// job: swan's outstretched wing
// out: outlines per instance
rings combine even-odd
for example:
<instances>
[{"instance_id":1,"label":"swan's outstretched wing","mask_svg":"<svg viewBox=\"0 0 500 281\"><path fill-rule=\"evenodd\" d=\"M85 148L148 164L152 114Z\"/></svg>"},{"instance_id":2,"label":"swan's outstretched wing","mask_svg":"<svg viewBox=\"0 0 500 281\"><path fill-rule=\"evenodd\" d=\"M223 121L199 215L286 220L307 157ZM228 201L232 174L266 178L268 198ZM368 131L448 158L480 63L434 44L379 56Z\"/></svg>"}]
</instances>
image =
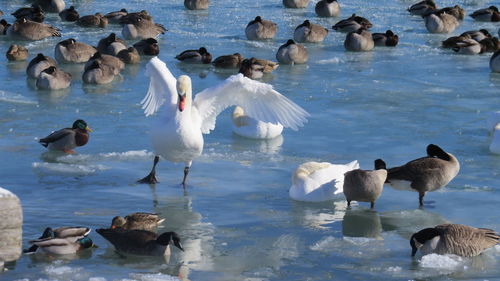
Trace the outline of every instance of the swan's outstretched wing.
<instances>
[{"instance_id":1,"label":"swan's outstretched wing","mask_svg":"<svg viewBox=\"0 0 500 281\"><path fill-rule=\"evenodd\" d=\"M275 123L281 123L284 127L288 127L296 130L306 122L309 115L306 111L273 89L271 85L253 80L245 77L241 73L230 77L220 84L216 86L206 89L196 95L194 101L194 105L198 110L202 119L202 124L201 129L203 133L207 133L215 128L216 116L225 109L230 106L237 105L243 108L246 114L255 119L266 122Z\"/></svg>"},{"instance_id":2,"label":"swan's outstretched wing","mask_svg":"<svg viewBox=\"0 0 500 281\"><path fill-rule=\"evenodd\" d=\"M153 114L166 102L170 104L166 104L167 110L174 112L177 101L176 79L172 74L163 61L156 57L153 57L146 66L146 75L150 77L150 82L147 94L141 102L145 115L148 116Z\"/></svg>"}]
</instances>

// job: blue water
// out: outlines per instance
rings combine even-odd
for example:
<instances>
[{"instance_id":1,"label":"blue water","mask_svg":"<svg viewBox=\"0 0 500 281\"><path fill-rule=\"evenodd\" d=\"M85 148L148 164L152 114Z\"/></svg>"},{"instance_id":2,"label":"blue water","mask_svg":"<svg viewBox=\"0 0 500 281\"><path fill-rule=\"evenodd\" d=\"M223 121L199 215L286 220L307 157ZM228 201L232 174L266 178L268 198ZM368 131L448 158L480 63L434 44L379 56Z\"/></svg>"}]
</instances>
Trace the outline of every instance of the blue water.
<instances>
[{"instance_id":1,"label":"blue water","mask_svg":"<svg viewBox=\"0 0 500 281\"><path fill-rule=\"evenodd\" d=\"M448 35L428 34L421 18L409 15L405 10L412 1L340 1L342 9L340 18L324 19L315 17L313 0L305 10L284 9L280 0L237 1L213 0L208 11L186 11L181 0L122 1L121 7L111 0L93 1L65 1L75 6L81 15L112 11L124 7L131 11L146 9L170 31L159 37L162 58L176 76L186 74L191 76L195 93L220 82L232 73L208 67L179 64L173 57L184 50L205 46L214 57L239 52L243 55L273 60L278 47L292 36L294 28L306 18L327 27L355 12L371 20L374 32L383 32L390 28L400 36L400 44L395 48L377 48L367 53L348 53L343 48L344 34L331 31L322 44L306 44L310 60L306 65L282 66L263 80L310 112L309 122L298 131L285 130L282 138L269 141L247 140L231 134L230 109L218 116L216 130L205 136L204 154L194 161L186 191L180 186L183 165L161 161L158 167L159 184L154 187L134 183L149 172L153 156L148 135L152 118L144 117L139 103L147 91L148 80L143 73L147 59L135 66L129 66L108 86L83 86L81 78L82 65L62 65L63 69L72 73L74 80L70 89L56 92L38 91L24 73L28 62L3 62L0 67L0 185L20 196L24 210L23 240L25 248L46 226L83 225L94 229L108 226L113 216L139 211L159 212L166 220L159 231L175 230L181 235L186 252L175 251L169 263L156 258L122 258L94 231L90 236L99 247L76 257L23 256L1 276L1 280L172 280L175 276L195 280L500 280L500 248L495 248L474 259L462 259L439 256L410 258L409 236L415 231L441 223L450 222L500 230L498 210L500 157L489 152L490 134L486 122L490 112L500 110L500 74L490 74L488 65L490 54L471 56L457 55L438 46ZM435 143L457 156L461 164L460 173L446 188L427 194L426 200L435 202L419 210L417 194L385 188L373 212L365 202L347 209L344 201L309 204L292 201L288 196L292 172L301 164L310 160L345 163L358 159L362 168L371 169L375 158L383 158L390 167L424 155L428 143ZM36 141L54 130L69 126L78 118L84 119L94 130L87 145L77 149L78 154L66 156L47 152ZM56 15L48 15L46 22L61 27L63 36L96 45L99 39L113 32L120 33L121 27L112 24L105 29L84 29L69 23L61 23ZM243 29L257 14L278 23L277 39L264 42L248 42ZM26 43L33 58L39 51L53 56L54 46L61 38ZM485 28L496 34L500 24L475 22L467 17L453 35L472 29ZM495 3L479 1L439 1L439 6L462 5L468 13ZM0 4L9 22L13 19L7 14L27 3L18 0ZM0 53L5 53L12 41L0 37Z\"/></svg>"}]
</instances>

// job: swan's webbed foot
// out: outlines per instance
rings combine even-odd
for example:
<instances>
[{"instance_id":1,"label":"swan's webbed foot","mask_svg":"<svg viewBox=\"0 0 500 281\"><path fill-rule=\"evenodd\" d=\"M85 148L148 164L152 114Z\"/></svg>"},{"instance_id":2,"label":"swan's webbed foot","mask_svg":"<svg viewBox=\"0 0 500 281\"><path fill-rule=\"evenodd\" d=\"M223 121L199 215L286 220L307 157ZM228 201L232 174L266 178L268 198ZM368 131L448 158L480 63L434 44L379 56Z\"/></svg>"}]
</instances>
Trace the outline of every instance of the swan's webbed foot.
<instances>
[{"instance_id":1,"label":"swan's webbed foot","mask_svg":"<svg viewBox=\"0 0 500 281\"><path fill-rule=\"evenodd\" d=\"M150 173L145 177L137 181L139 183L151 184L155 184L159 182L156 177L156 165L158 164L159 160L159 156L155 156L154 161L153 167Z\"/></svg>"}]
</instances>

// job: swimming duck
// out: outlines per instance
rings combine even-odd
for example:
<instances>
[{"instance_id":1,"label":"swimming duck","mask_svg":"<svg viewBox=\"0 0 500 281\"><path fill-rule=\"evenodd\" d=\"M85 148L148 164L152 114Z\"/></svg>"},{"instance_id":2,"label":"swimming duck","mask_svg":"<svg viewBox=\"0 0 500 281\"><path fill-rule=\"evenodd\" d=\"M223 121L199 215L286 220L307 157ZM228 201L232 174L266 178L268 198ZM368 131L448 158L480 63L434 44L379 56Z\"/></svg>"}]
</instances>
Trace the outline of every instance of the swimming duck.
<instances>
[{"instance_id":1,"label":"swimming duck","mask_svg":"<svg viewBox=\"0 0 500 281\"><path fill-rule=\"evenodd\" d=\"M192 10L204 10L208 9L209 5L209 0L184 0L184 5L187 9Z\"/></svg>"},{"instance_id":2,"label":"swimming duck","mask_svg":"<svg viewBox=\"0 0 500 281\"><path fill-rule=\"evenodd\" d=\"M160 50L159 45L157 40L153 38L149 38L145 39L140 40L142 41L137 42L132 46L138 51L139 55L152 56L157 56L160 52Z\"/></svg>"},{"instance_id":3,"label":"swimming duck","mask_svg":"<svg viewBox=\"0 0 500 281\"><path fill-rule=\"evenodd\" d=\"M74 22L78 20L80 17L79 13L76 10L74 6L70 6L70 8L66 9L65 9L59 13L59 15L62 21Z\"/></svg>"},{"instance_id":4,"label":"swimming duck","mask_svg":"<svg viewBox=\"0 0 500 281\"><path fill-rule=\"evenodd\" d=\"M7 30L5 34L13 38L24 40L31 40L35 41L37 40L41 40L48 37L61 37L60 30L50 25L36 22L22 18L24 19L16 20Z\"/></svg>"},{"instance_id":5,"label":"swimming duck","mask_svg":"<svg viewBox=\"0 0 500 281\"><path fill-rule=\"evenodd\" d=\"M42 71L37 79L36 84L37 88L47 90L56 90L68 88L70 86L72 77L71 74L65 72L59 69L54 66L50 66L50 67Z\"/></svg>"},{"instance_id":6,"label":"swimming duck","mask_svg":"<svg viewBox=\"0 0 500 281\"><path fill-rule=\"evenodd\" d=\"M142 230L103 229L97 229L96 232L102 236L112 244L116 250L122 253L146 256L167 256L171 254L170 245L172 243L182 251L184 251L178 234L174 232L166 232L160 235L150 231Z\"/></svg>"},{"instance_id":7,"label":"swimming duck","mask_svg":"<svg viewBox=\"0 0 500 281\"><path fill-rule=\"evenodd\" d=\"M456 17L453 16L444 12L438 12L432 13L424 16L426 28L431 33L450 33L454 31L458 27L459 23Z\"/></svg>"},{"instance_id":8,"label":"swimming duck","mask_svg":"<svg viewBox=\"0 0 500 281\"><path fill-rule=\"evenodd\" d=\"M264 66L264 73L270 73L279 67L279 63L270 60L260 59L255 59L256 63L261 65Z\"/></svg>"},{"instance_id":9,"label":"swimming duck","mask_svg":"<svg viewBox=\"0 0 500 281\"><path fill-rule=\"evenodd\" d=\"M61 129L52 133L46 137L39 140L39 143L50 150L55 150L62 151L66 153L76 153L72 150L75 148L87 144L89 137L89 132L93 132L92 131L84 120L78 119L73 123L72 128L67 128Z\"/></svg>"},{"instance_id":10,"label":"swimming duck","mask_svg":"<svg viewBox=\"0 0 500 281\"><path fill-rule=\"evenodd\" d=\"M7 30L10 25L6 20L2 19L0 21L0 35L5 35Z\"/></svg>"},{"instance_id":11,"label":"swimming duck","mask_svg":"<svg viewBox=\"0 0 500 281\"><path fill-rule=\"evenodd\" d=\"M248 116L245 112L243 108L236 106L232 114L232 131L237 135L248 138L253 139L271 139L275 138L281 134L283 130L283 126L281 124L277 123L266 122L260 121Z\"/></svg>"},{"instance_id":12,"label":"swimming duck","mask_svg":"<svg viewBox=\"0 0 500 281\"><path fill-rule=\"evenodd\" d=\"M485 52L495 52L498 50L500 50L500 42L498 38L496 37L492 37L488 38L485 38L480 41L479 42L479 43L482 47L482 51Z\"/></svg>"},{"instance_id":13,"label":"swimming duck","mask_svg":"<svg viewBox=\"0 0 500 281\"><path fill-rule=\"evenodd\" d=\"M464 32L460 35L468 35L473 39L479 42L484 39L489 38L493 37L492 36L486 29L482 29L478 30L473 30Z\"/></svg>"},{"instance_id":14,"label":"swimming duck","mask_svg":"<svg viewBox=\"0 0 500 281\"><path fill-rule=\"evenodd\" d=\"M146 74L150 76L150 87L142 102L145 115L149 116L162 108L162 118L151 128L151 138L155 154L154 164L150 174L141 180L142 183L156 183L156 167L160 155L169 161L185 163L183 185L185 185L190 166L195 158L201 155L203 148L203 135L214 129L217 115L229 106L238 105L245 109L250 117L266 122L279 123L286 127L290 127L295 130L306 122L307 113L300 107L273 89L271 85L255 81L245 77L241 74L233 75L218 85L204 90L193 99L191 80L188 76L182 75L176 80L163 61L154 56L146 66Z\"/></svg>"},{"instance_id":15,"label":"swimming duck","mask_svg":"<svg viewBox=\"0 0 500 281\"><path fill-rule=\"evenodd\" d=\"M343 191L347 201L347 205L350 206L351 201L370 202L371 204L370 208L374 208L375 201L381 194L383 190L383 186L388 174L385 162L380 159L374 161L375 170L364 170L358 169L346 172L345 175L343 187Z\"/></svg>"},{"instance_id":16,"label":"swimming duck","mask_svg":"<svg viewBox=\"0 0 500 281\"><path fill-rule=\"evenodd\" d=\"M496 154L500 154L500 123L497 123L495 127L494 126L494 130L491 144L490 144L489 148L491 152Z\"/></svg>"},{"instance_id":17,"label":"swimming duck","mask_svg":"<svg viewBox=\"0 0 500 281\"><path fill-rule=\"evenodd\" d=\"M344 46L346 50L351 51L369 51L373 49L375 45L372 35L369 31L364 28L361 28L356 31L355 31L348 33L344 42Z\"/></svg>"},{"instance_id":18,"label":"swimming duck","mask_svg":"<svg viewBox=\"0 0 500 281\"><path fill-rule=\"evenodd\" d=\"M197 50L188 50L184 51L175 57L178 60L186 63L197 64L208 64L211 62L212 58L211 54L207 51L205 47L202 47Z\"/></svg>"},{"instance_id":19,"label":"swimming duck","mask_svg":"<svg viewBox=\"0 0 500 281\"><path fill-rule=\"evenodd\" d=\"M473 13L468 16L472 17L472 18L477 21L496 22L500 21L500 13L497 7L495 6L490 6L490 7L474 11Z\"/></svg>"},{"instance_id":20,"label":"swimming duck","mask_svg":"<svg viewBox=\"0 0 500 281\"><path fill-rule=\"evenodd\" d=\"M109 23L111 23L115 24L120 23L120 20L125 16L129 13L128 12L126 9L122 8L121 10L117 11L110 12L104 15L105 18L107 18Z\"/></svg>"},{"instance_id":21,"label":"swimming duck","mask_svg":"<svg viewBox=\"0 0 500 281\"><path fill-rule=\"evenodd\" d=\"M102 63L98 60L94 60L91 64L85 67L85 70L82 76L83 83L94 84L106 84L110 83L114 80L115 76L115 69L108 65Z\"/></svg>"},{"instance_id":22,"label":"swimming duck","mask_svg":"<svg viewBox=\"0 0 500 281\"><path fill-rule=\"evenodd\" d=\"M450 37L443 41L442 42L442 47L445 48L451 48L456 47L457 42L460 42L468 39L472 39L478 42L486 38L491 38L491 34L486 30L484 29L480 29L482 30L475 30L467 31L458 36L454 36Z\"/></svg>"},{"instance_id":23,"label":"swimming duck","mask_svg":"<svg viewBox=\"0 0 500 281\"><path fill-rule=\"evenodd\" d=\"M31 78L38 78L40 74L43 70L48 68L51 66L56 66L57 62L52 58L48 56L46 56L41 53L38 53L36 57L31 60L28 66L26 71L28 76Z\"/></svg>"},{"instance_id":24,"label":"swimming duck","mask_svg":"<svg viewBox=\"0 0 500 281\"><path fill-rule=\"evenodd\" d=\"M257 59L253 58L248 59L244 59L241 64L241 66L238 73L242 73L245 77L247 77L251 79L258 79L262 78L265 69L264 65L258 63ZM234 118L234 112L233 114L233 120Z\"/></svg>"},{"instance_id":25,"label":"swimming duck","mask_svg":"<svg viewBox=\"0 0 500 281\"><path fill-rule=\"evenodd\" d=\"M433 0L423 0L409 7L408 10L412 15L417 15L422 16L429 13L434 11L437 10L437 6Z\"/></svg>"},{"instance_id":26,"label":"swimming duck","mask_svg":"<svg viewBox=\"0 0 500 281\"><path fill-rule=\"evenodd\" d=\"M82 63L86 62L97 52L96 48L92 46L82 42L77 42L74 38L70 38L60 42L56 44L55 49L55 56L56 60L60 63Z\"/></svg>"},{"instance_id":27,"label":"swimming duck","mask_svg":"<svg viewBox=\"0 0 500 281\"><path fill-rule=\"evenodd\" d=\"M137 50L133 47L129 47L129 48L125 50L121 50L117 55L117 57L127 64L138 64L140 61L140 56Z\"/></svg>"},{"instance_id":28,"label":"swimming duck","mask_svg":"<svg viewBox=\"0 0 500 281\"><path fill-rule=\"evenodd\" d=\"M163 25L154 23L155 22L136 16L130 18L130 23L124 24L122 30L122 34L124 38L129 40L134 39L140 39L155 38L160 34L164 34L166 30Z\"/></svg>"},{"instance_id":29,"label":"swimming duck","mask_svg":"<svg viewBox=\"0 0 500 281\"><path fill-rule=\"evenodd\" d=\"M423 207L423 198L426 192L437 190L449 183L458 173L460 169L460 164L455 156L446 152L438 146L430 143L427 147L427 156L413 160L401 166L388 169L388 173L386 182L392 187L396 189L403 190L415 191L419 193L419 204Z\"/></svg>"},{"instance_id":30,"label":"swimming duck","mask_svg":"<svg viewBox=\"0 0 500 281\"><path fill-rule=\"evenodd\" d=\"M45 17L43 10L41 9L39 5L34 4L30 7L25 7L17 9L14 13L10 14L12 15L17 19L22 19L24 18L33 21L41 23L44 21Z\"/></svg>"},{"instance_id":31,"label":"swimming duck","mask_svg":"<svg viewBox=\"0 0 500 281\"><path fill-rule=\"evenodd\" d=\"M399 41L398 35L394 34L391 30L388 30L384 33L372 33L372 38L375 44L375 46L382 46L393 47L397 45Z\"/></svg>"},{"instance_id":32,"label":"swimming duck","mask_svg":"<svg viewBox=\"0 0 500 281\"><path fill-rule=\"evenodd\" d=\"M477 228L459 224L442 224L432 228L427 228L423 229L418 232L413 234L410 239L410 243L412 250L411 256L414 256L419 249L423 255L434 253L442 255L451 254L466 257L472 257L477 256L487 249L493 247L499 243L500 239L500 235L493 230L484 228Z\"/></svg>"},{"instance_id":33,"label":"swimming duck","mask_svg":"<svg viewBox=\"0 0 500 281\"><path fill-rule=\"evenodd\" d=\"M33 244L39 247L40 250L48 254L57 255L61 255L74 254L82 250L93 247L94 245L93 241L88 237L85 237L73 242L67 239L57 238L52 238L29 241Z\"/></svg>"},{"instance_id":34,"label":"swimming duck","mask_svg":"<svg viewBox=\"0 0 500 281\"><path fill-rule=\"evenodd\" d=\"M220 56L213 60L212 65L217 68L240 68L244 59L239 53L235 53L231 55L226 55Z\"/></svg>"},{"instance_id":35,"label":"swimming duck","mask_svg":"<svg viewBox=\"0 0 500 281\"><path fill-rule=\"evenodd\" d=\"M293 199L298 201L317 202L335 199L339 194L343 193L344 178L344 174L355 169L359 169L359 164L356 160L346 164L333 164L326 162L307 162L302 164L297 168L292 176L292 185L289 190L289 196Z\"/></svg>"},{"instance_id":36,"label":"swimming duck","mask_svg":"<svg viewBox=\"0 0 500 281\"><path fill-rule=\"evenodd\" d=\"M118 58L114 56L105 54L101 54L100 52L96 52L89 60L86 64L85 66L85 70L91 66L89 65L92 65L94 61L98 61L101 65L108 65L113 71L113 75L118 75L125 67L125 63L121 60Z\"/></svg>"},{"instance_id":37,"label":"swimming duck","mask_svg":"<svg viewBox=\"0 0 500 281\"><path fill-rule=\"evenodd\" d=\"M277 24L273 22L268 20L263 20L260 16L256 16L254 20L250 21L247 25L245 29L245 33L248 40L262 40L271 39L275 37L277 30Z\"/></svg>"},{"instance_id":38,"label":"swimming duck","mask_svg":"<svg viewBox=\"0 0 500 281\"><path fill-rule=\"evenodd\" d=\"M111 229L137 230L145 230L152 231L156 230L157 226L161 224L165 219L159 218L158 214L152 213L141 212L138 212L127 215L126 217L117 216L112 219Z\"/></svg>"},{"instance_id":39,"label":"swimming duck","mask_svg":"<svg viewBox=\"0 0 500 281\"><path fill-rule=\"evenodd\" d=\"M464 40L455 42L455 46L451 48L453 51L461 54L472 55L479 54L483 52L484 48L484 46L475 40L473 39L466 39Z\"/></svg>"},{"instance_id":40,"label":"swimming duck","mask_svg":"<svg viewBox=\"0 0 500 281\"><path fill-rule=\"evenodd\" d=\"M328 33L328 29L325 28L320 25L310 23L309 20L305 20L303 23L296 27L293 38L296 42L302 43L304 42L315 43L322 42Z\"/></svg>"},{"instance_id":41,"label":"swimming duck","mask_svg":"<svg viewBox=\"0 0 500 281\"><path fill-rule=\"evenodd\" d=\"M80 239L86 237L91 231L91 229L86 227L61 227L54 229L47 227L42 234L37 240L41 240L51 238L56 238L65 239L71 242L75 242ZM34 252L38 249L38 245L33 245L28 249L23 250L24 253L29 253Z\"/></svg>"},{"instance_id":42,"label":"swimming duck","mask_svg":"<svg viewBox=\"0 0 500 281\"><path fill-rule=\"evenodd\" d=\"M492 72L500 72L500 50L494 53L490 59L489 65Z\"/></svg>"},{"instance_id":43,"label":"swimming duck","mask_svg":"<svg viewBox=\"0 0 500 281\"><path fill-rule=\"evenodd\" d=\"M65 6L65 4L64 0L35 0L34 3L35 4L39 5L45 12L52 13L59 13L64 10Z\"/></svg>"},{"instance_id":44,"label":"swimming duck","mask_svg":"<svg viewBox=\"0 0 500 281\"><path fill-rule=\"evenodd\" d=\"M151 21L153 20L152 16L145 10L141 10L143 11L136 12L132 12L125 14L127 15L122 15L122 16L119 21L119 24L125 25L126 24L133 24L138 18L146 20Z\"/></svg>"},{"instance_id":45,"label":"swimming duck","mask_svg":"<svg viewBox=\"0 0 500 281\"><path fill-rule=\"evenodd\" d=\"M276 57L279 63L288 64L302 64L307 62L308 58L308 54L306 49L302 44L297 44L291 39L286 42L286 43L279 47L277 52Z\"/></svg>"},{"instance_id":46,"label":"swimming duck","mask_svg":"<svg viewBox=\"0 0 500 281\"><path fill-rule=\"evenodd\" d=\"M283 0L283 5L287 8L306 8L309 2L309 0Z\"/></svg>"},{"instance_id":47,"label":"swimming duck","mask_svg":"<svg viewBox=\"0 0 500 281\"><path fill-rule=\"evenodd\" d=\"M7 59L10 61L23 61L27 59L29 54L29 53L28 49L23 46L15 44L14 44L10 46L6 54Z\"/></svg>"},{"instance_id":48,"label":"swimming duck","mask_svg":"<svg viewBox=\"0 0 500 281\"><path fill-rule=\"evenodd\" d=\"M125 41L121 38L117 37L115 33L111 33L110 35L100 40L98 44L97 49L100 53L105 54L116 56L121 50L123 50L127 49L127 45Z\"/></svg>"},{"instance_id":49,"label":"swimming duck","mask_svg":"<svg viewBox=\"0 0 500 281\"><path fill-rule=\"evenodd\" d=\"M108 19L103 16L102 14L98 13L97 13L93 15L86 15L79 18L76 22L76 24L82 27L96 27L105 28L108 24Z\"/></svg>"},{"instance_id":50,"label":"swimming duck","mask_svg":"<svg viewBox=\"0 0 500 281\"><path fill-rule=\"evenodd\" d=\"M370 21L363 17L357 16L356 14L352 14L351 17L342 20L336 23L332 28L337 31L342 32L351 32L356 31L361 28L363 28L368 29L372 27L372 23Z\"/></svg>"},{"instance_id":51,"label":"swimming duck","mask_svg":"<svg viewBox=\"0 0 500 281\"><path fill-rule=\"evenodd\" d=\"M315 10L316 14L320 17L336 17L340 15L340 6L337 0L321 0L317 2L315 6Z\"/></svg>"}]
</instances>

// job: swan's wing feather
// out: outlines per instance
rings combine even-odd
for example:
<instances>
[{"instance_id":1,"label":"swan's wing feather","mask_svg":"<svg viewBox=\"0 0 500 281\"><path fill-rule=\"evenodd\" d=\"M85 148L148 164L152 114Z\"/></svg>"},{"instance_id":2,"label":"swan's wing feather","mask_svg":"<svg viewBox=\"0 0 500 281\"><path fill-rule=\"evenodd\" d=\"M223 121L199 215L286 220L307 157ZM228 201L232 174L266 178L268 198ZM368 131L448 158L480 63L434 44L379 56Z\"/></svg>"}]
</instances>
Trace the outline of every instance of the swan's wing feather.
<instances>
[{"instance_id":1,"label":"swan's wing feather","mask_svg":"<svg viewBox=\"0 0 500 281\"><path fill-rule=\"evenodd\" d=\"M243 76L241 73L230 77L218 85L204 90L196 95L194 101L194 105L197 109L202 119L202 125L201 129L203 133L209 133L209 131L214 129L217 115L229 106L237 105L241 107L245 110L246 115L258 120L275 124L279 123L286 127L296 130L305 123L307 122L306 118L310 115L299 106L273 89L271 85L253 80Z\"/></svg>"},{"instance_id":2,"label":"swan's wing feather","mask_svg":"<svg viewBox=\"0 0 500 281\"><path fill-rule=\"evenodd\" d=\"M169 103L166 106L168 110L172 110L174 113L177 100L176 79L167 67L165 63L156 57L153 57L146 66L146 75L150 77L150 81L148 91L146 95L141 102L145 115L148 116L154 114L165 102Z\"/></svg>"}]
</instances>

